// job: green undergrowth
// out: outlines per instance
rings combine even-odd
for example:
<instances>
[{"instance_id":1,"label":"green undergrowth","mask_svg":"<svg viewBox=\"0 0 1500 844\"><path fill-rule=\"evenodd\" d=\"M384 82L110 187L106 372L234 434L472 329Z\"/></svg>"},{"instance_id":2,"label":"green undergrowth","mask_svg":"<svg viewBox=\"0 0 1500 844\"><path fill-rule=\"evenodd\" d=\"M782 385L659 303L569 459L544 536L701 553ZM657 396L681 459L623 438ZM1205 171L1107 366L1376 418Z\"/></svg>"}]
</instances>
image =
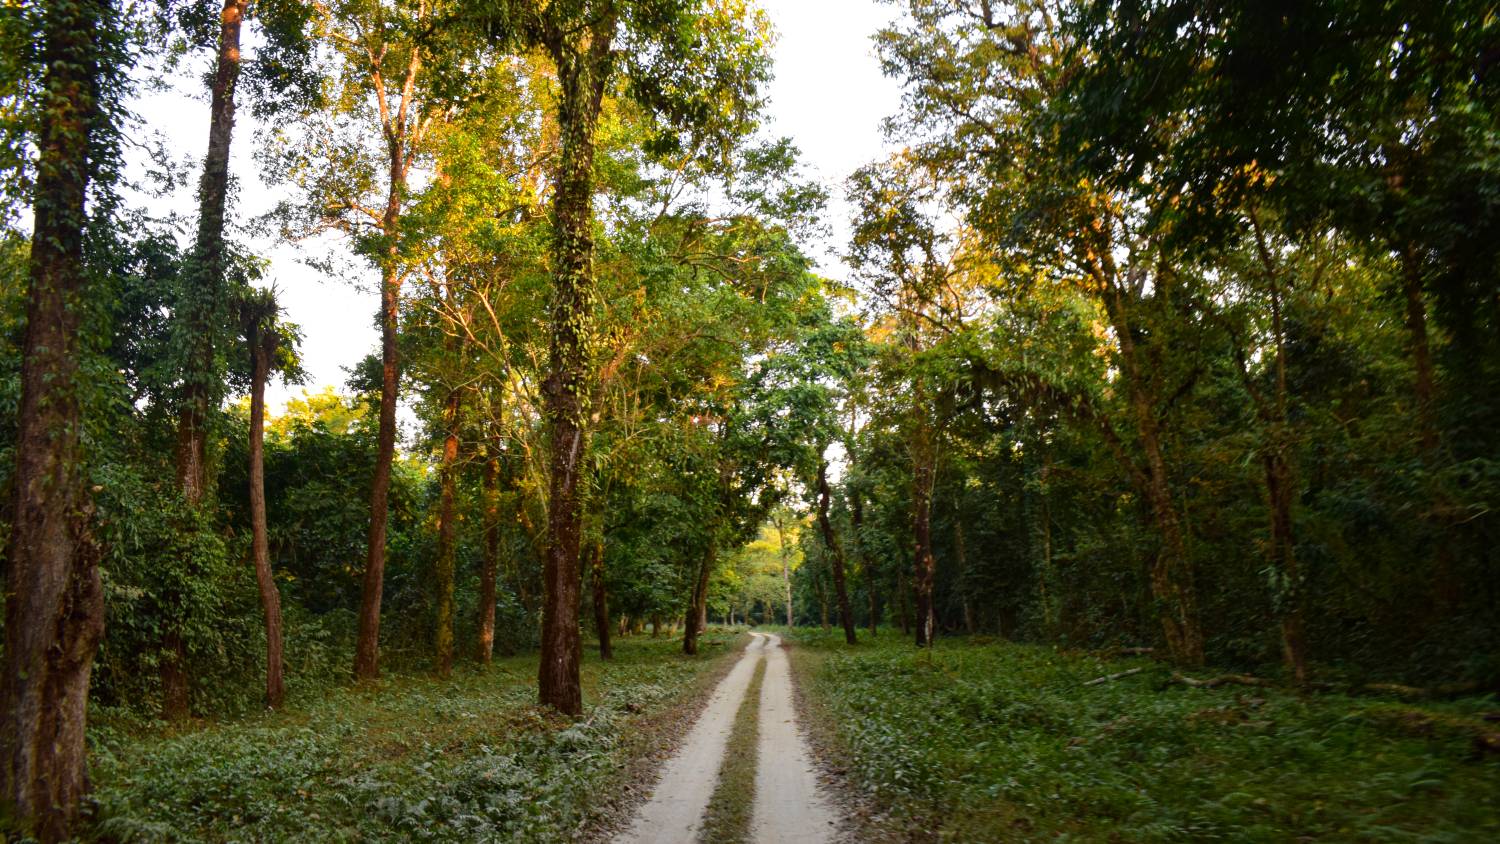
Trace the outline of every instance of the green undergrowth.
<instances>
[{"instance_id":1,"label":"green undergrowth","mask_svg":"<svg viewBox=\"0 0 1500 844\"><path fill-rule=\"evenodd\" d=\"M96 805L86 838L123 841L572 841L593 822L650 735L654 718L691 698L734 647L737 635L709 632L699 658L681 656L680 641L639 637L620 639L610 664L586 656L584 667L585 718L575 724L535 705L536 656L499 660L489 667L458 670L449 680L417 675L391 677L373 685L340 689L305 707L177 732L105 714L92 720L89 736Z\"/></svg>"},{"instance_id":2,"label":"green undergrowth","mask_svg":"<svg viewBox=\"0 0 1500 844\"><path fill-rule=\"evenodd\" d=\"M851 649L835 633L799 632L793 657L819 735L877 815L873 828L896 826L901 837L963 841L1040 840L1119 841L1257 841L1332 840L1449 842L1500 840L1500 758L1477 747L1475 732L1500 728L1484 719L1500 709L1493 696L1416 707L1391 700L1328 694L1303 696L1286 691L1251 687L1189 688L1171 682L1171 671L1145 659L1117 660L1030 646L946 638L930 653L918 652L906 638L886 631L872 643L867 634ZM1138 667L1140 674L1089 686L1090 679Z\"/></svg>"},{"instance_id":3,"label":"green undergrowth","mask_svg":"<svg viewBox=\"0 0 1500 844\"><path fill-rule=\"evenodd\" d=\"M706 809L699 840L705 844L736 844L749 840L754 804L756 776L758 766L759 720L763 682L766 671L766 658L758 656L754 673L736 714L714 792Z\"/></svg>"}]
</instances>

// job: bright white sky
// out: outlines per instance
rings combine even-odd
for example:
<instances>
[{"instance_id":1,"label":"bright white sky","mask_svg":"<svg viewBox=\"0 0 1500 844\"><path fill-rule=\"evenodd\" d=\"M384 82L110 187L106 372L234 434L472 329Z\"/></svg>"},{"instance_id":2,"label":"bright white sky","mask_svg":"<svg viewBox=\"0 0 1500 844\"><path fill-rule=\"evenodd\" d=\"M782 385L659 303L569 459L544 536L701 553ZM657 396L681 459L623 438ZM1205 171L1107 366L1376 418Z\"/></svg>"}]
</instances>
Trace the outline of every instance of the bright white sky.
<instances>
[{"instance_id":1,"label":"bright white sky","mask_svg":"<svg viewBox=\"0 0 1500 844\"><path fill-rule=\"evenodd\" d=\"M813 173L828 186L834 199L829 211L832 237L824 244L806 244L824 273L837 277L843 274L837 255L847 241L847 210L842 201L842 180L859 166L883 156L888 149L879 124L899 106L899 87L881 75L869 38L893 17L895 9L876 0L760 0L780 35L774 51L776 77L769 89L769 134L792 137ZM342 249L336 237L296 246L253 235L242 226L274 205L277 195L259 180L252 156L257 126L247 109L241 109L234 139L232 173L240 188L232 212L233 238L250 242L257 253L270 259L269 281L276 285L288 316L303 329L302 353L309 383L288 388L275 383L268 389L268 403L279 408L288 397L346 382L346 369L373 350L378 342L374 270L360 268L353 277L329 279L303 265L298 256ZM169 197L143 201L157 213L192 214L193 190L206 143L208 103L200 85L190 78L175 92L143 96L138 109L147 130L162 134L173 156L190 164L191 183ZM131 157L138 168L145 159L143 153Z\"/></svg>"}]
</instances>

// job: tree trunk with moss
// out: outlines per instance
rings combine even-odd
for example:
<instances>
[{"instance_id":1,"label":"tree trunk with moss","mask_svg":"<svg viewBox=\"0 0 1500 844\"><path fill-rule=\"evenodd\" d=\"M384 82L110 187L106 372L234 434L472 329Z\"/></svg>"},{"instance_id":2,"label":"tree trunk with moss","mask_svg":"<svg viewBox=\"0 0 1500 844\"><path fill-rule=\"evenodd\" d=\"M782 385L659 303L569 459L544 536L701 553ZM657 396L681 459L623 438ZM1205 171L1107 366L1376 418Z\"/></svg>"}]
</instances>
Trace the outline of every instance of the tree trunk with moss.
<instances>
[{"instance_id":1,"label":"tree trunk with moss","mask_svg":"<svg viewBox=\"0 0 1500 844\"><path fill-rule=\"evenodd\" d=\"M82 421L79 330L89 293L84 256L85 200L91 164L89 156L94 122L98 119L100 32L112 9L95 1L44 3L40 63L47 69L40 90L46 106L39 110L32 238L12 483L14 508L7 552L3 674L0 684L0 810L16 827L46 842L68 839L88 785L85 724L91 668L103 630L104 612L98 553L90 532L91 502L79 447Z\"/></svg>"},{"instance_id":2,"label":"tree trunk with moss","mask_svg":"<svg viewBox=\"0 0 1500 844\"><path fill-rule=\"evenodd\" d=\"M549 373L544 386L545 412L549 432L550 472L547 551L544 569L544 596L538 688L540 702L574 717L582 713L580 677L581 642L578 626L580 599L580 552L583 511L580 464L587 442L584 400L590 393L591 366L590 351L597 295L594 268L593 210L595 138L603 95L612 70L614 18L605 15L580 33L548 31L544 43L557 68L560 151L553 202L553 278L550 318Z\"/></svg>"}]
</instances>

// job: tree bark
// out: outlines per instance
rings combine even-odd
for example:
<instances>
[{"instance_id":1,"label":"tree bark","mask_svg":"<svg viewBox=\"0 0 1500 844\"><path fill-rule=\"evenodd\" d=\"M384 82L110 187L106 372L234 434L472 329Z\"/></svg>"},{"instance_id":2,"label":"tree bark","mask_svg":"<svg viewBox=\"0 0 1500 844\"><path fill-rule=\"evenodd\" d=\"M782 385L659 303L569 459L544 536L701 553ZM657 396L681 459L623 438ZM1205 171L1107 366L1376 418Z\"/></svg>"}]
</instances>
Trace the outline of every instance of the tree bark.
<instances>
[{"instance_id":1,"label":"tree bark","mask_svg":"<svg viewBox=\"0 0 1500 844\"><path fill-rule=\"evenodd\" d=\"M1420 261L1413 248L1402 252L1402 289L1405 307L1405 317L1414 369L1413 391L1417 412L1419 439L1424 451L1430 453L1436 450L1439 444L1438 428L1436 418L1436 381L1428 331Z\"/></svg>"},{"instance_id":2,"label":"tree bark","mask_svg":"<svg viewBox=\"0 0 1500 844\"><path fill-rule=\"evenodd\" d=\"M434 640L435 669L440 676L450 676L454 660L454 582L457 524L456 490L460 447L460 427L462 419L462 395L458 389L450 389L445 403L444 418L446 430L440 473L440 503L437 558L435 568L435 576L437 592L436 625Z\"/></svg>"},{"instance_id":3,"label":"tree bark","mask_svg":"<svg viewBox=\"0 0 1500 844\"><path fill-rule=\"evenodd\" d=\"M847 644L856 644L855 626L851 610L846 581L846 570L844 550L834 531L829 515L831 492L827 479L827 461L822 461L819 466L818 481L818 521L826 547L830 554L836 598Z\"/></svg>"},{"instance_id":4,"label":"tree bark","mask_svg":"<svg viewBox=\"0 0 1500 844\"><path fill-rule=\"evenodd\" d=\"M280 708L284 698L282 620L280 598L271 567L268 542L267 513L264 486L264 461L263 456L266 383L279 339L273 329L256 324L248 336L253 356L249 443L249 494L252 536L252 553L259 592L263 608L267 643L266 704L273 709Z\"/></svg>"},{"instance_id":5,"label":"tree bark","mask_svg":"<svg viewBox=\"0 0 1500 844\"><path fill-rule=\"evenodd\" d=\"M910 610L907 587L904 575L899 569L897 573L896 593L895 597L896 601L895 608L903 636L911 635L910 618Z\"/></svg>"},{"instance_id":6,"label":"tree bark","mask_svg":"<svg viewBox=\"0 0 1500 844\"><path fill-rule=\"evenodd\" d=\"M861 496L856 492L851 492L851 519L855 543L859 558L867 595L868 611L868 626L871 637L877 636L879 620L877 601L875 575L871 562L865 554L862 540L863 504Z\"/></svg>"},{"instance_id":7,"label":"tree bark","mask_svg":"<svg viewBox=\"0 0 1500 844\"><path fill-rule=\"evenodd\" d=\"M1149 508L1161 544L1149 574L1166 645L1173 660L1184 665L1201 665L1204 660L1204 645L1198 609L1193 570L1180 517L1172 498L1169 474L1161 442L1153 393L1146 380L1145 367L1139 358L1126 305L1127 293L1111 282L1103 299L1119 344L1121 369L1127 383L1130 403L1136 423L1138 441L1145 460L1144 469L1134 474Z\"/></svg>"},{"instance_id":8,"label":"tree bark","mask_svg":"<svg viewBox=\"0 0 1500 844\"><path fill-rule=\"evenodd\" d=\"M598 541L590 545L591 562L589 566L592 578L593 606L597 631L600 656L605 661L613 658L608 598L604 574L603 541Z\"/></svg>"},{"instance_id":9,"label":"tree bark","mask_svg":"<svg viewBox=\"0 0 1500 844\"><path fill-rule=\"evenodd\" d=\"M399 106L393 116L386 113L384 72L378 61L371 69L372 80L380 101L384 137L388 154L388 194L379 226L387 244L380 258L381 284L381 337L382 377L377 439L377 450L371 490L371 512L354 668L355 679L373 679L379 676L379 642L388 520L389 489L395 446L400 367L398 340L400 290L402 283L400 245L403 199L413 153L413 137L419 116L412 107L416 80L422 68L423 49L412 43L404 72Z\"/></svg>"},{"instance_id":10,"label":"tree bark","mask_svg":"<svg viewBox=\"0 0 1500 844\"><path fill-rule=\"evenodd\" d=\"M41 64L45 68L37 143L33 227L13 480L14 508L7 556L3 675L0 682L0 808L21 830L47 843L68 838L88 783L84 732L92 662L103 631L103 603L97 551L88 528L92 505L78 449L82 419L79 326L89 293L83 243L91 134L98 115L99 40L109 4L90 0L43 5Z\"/></svg>"},{"instance_id":11,"label":"tree bark","mask_svg":"<svg viewBox=\"0 0 1500 844\"><path fill-rule=\"evenodd\" d=\"M379 641L388 516L389 487L395 448L397 398L399 386L399 355L397 341L400 277L392 264L382 271L382 382L377 435L377 450L371 490L371 516L367 544L367 557L362 593L354 672L356 679L373 679L379 676Z\"/></svg>"},{"instance_id":12,"label":"tree bark","mask_svg":"<svg viewBox=\"0 0 1500 844\"><path fill-rule=\"evenodd\" d=\"M960 575L960 583L963 591L962 604L963 619L966 633L971 636L976 632L976 628L967 582L968 571L965 541L962 524L961 511L955 508L954 528L955 536L955 549Z\"/></svg>"},{"instance_id":13,"label":"tree bark","mask_svg":"<svg viewBox=\"0 0 1500 844\"><path fill-rule=\"evenodd\" d=\"M206 492L208 471L206 454L208 413L219 386L214 361L215 311L221 306L225 258L224 236L231 146L235 116L235 92L241 67L240 36L247 0L225 0L221 13L220 35L214 75L210 84L211 103L209 137L199 189L199 219L182 316L186 327L188 352L183 381L184 393L179 413L177 466L179 485L189 506L197 506Z\"/></svg>"},{"instance_id":14,"label":"tree bark","mask_svg":"<svg viewBox=\"0 0 1500 844\"><path fill-rule=\"evenodd\" d=\"M706 600L711 574L716 558L716 548L711 544L705 553L701 564L685 617L683 648L685 655L697 655L697 639L702 630L698 623L706 611Z\"/></svg>"},{"instance_id":15,"label":"tree bark","mask_svg":"<svg viewBox=\"0 0 1500 844\"><path fill-rule=\"evenodd\" d=\"M201 507L208 485L207 445L209 412L221 389L215 362L216 313L222 306L225 256L224 237L229 175L229 160L235 113L235 89L240 70L240 31L245 8L244 0L227 0L222 10L218 53L212 82L209 139L199 189L199 221L183 299L179 306L186 346L178 424L177 465L179 487L189 508ZM169 721L183 720L189 715L190 684L186 666L187 646L175 619L166 617L159 671L162 689L162 715Z\"/></svg>"},{"instance_id":16,"label":"tree bark","mask_svg":"<svg viewBox=\"0 0 1500 844\"><path fill-rule=\"evenodd\" d=\"M547 556L544 571L544 600L539 684L539 701L575 718L583 712L580 679L581 643L578 626L580 595L579 558L582 516L579 463L587 444L583 400L589 394L590 366L588 349L597 295L593 264L593 161L596 129L603 95L611 70L614 18L608 15L590 24L582 35L554 33L546 45L556 67L559 85L558 120L561 148L553 205L554 231L549 374L545 386L545 412L550 431L550 473Z\"/></svg>"},{"instance_id":17,"label":"tree bark","mask_svg":"<svg viewBox=\"0 0 1500 844\"><path fill-rule=\"evenodd\" d=\"M480 569L478 603L478 631L476 659L483 664L488 664L493 660L496 608L496 583L500 546L500 527L498 493L499 465L499 453L492 450L485 463L482 480L482 489L484 513L483 536L483 556Z\"/></svg>"},{"instance_id":18,"label":"tree bark","mask_svg":"<svg viewBox=\"0 0 1500 844\"><path fill-rule=\"evenodd\" d=\"M1295 549L1294 506L1296 495L1295 475L1292 462L1293 446L1290 429L1286 338L1281 275L1275 258L1265 239L1257 217L1252 212L1250 219L1258 253L1269 289L1274 346L1274 393L1270 401L1257 389L1246 362L1247 355L1243 349L1237 350L1236 356L1245 387L1256 407L1257 414L1266 431L1266 450L1263 456L1263 474L1267 495L1270 526L1270 563L1281 580L1275 595L1281 633L1283 657L1288 670L1299 685L1307 682L1306 648L1303 619L1305 590Z\"/></svg>"},{"instance_id":19,"label":"tree bark","mask_svg":"<svg viewBox=\"0 0 1500 844\"><path fill-rule=\"evenodd\" d=\"M916 609L915 640L918 647L931 646L935 631L935 616L933 602L933 586L935 563L931 541L931 510L933 489L935 480L935 453L925 421L918 420L913 435L912 451L913 467L913 516L914 586Z\"/></svg>"}]
</instances>

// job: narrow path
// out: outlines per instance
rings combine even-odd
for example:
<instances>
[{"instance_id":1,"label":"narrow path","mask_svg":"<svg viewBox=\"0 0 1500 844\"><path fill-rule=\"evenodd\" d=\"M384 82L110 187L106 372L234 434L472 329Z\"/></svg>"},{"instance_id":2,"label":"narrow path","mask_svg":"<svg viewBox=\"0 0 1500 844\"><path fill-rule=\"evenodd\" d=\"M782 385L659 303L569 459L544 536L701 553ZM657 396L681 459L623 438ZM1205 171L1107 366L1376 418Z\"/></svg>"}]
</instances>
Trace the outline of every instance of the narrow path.
<instances>
[{"instance_id":1,"label":"narrow path","mask_svg":"<svg viewBox=\"0 0 1500 844\"><path fill-rule=\"evenodd\" d=\"M735 666L715 690L709 703L677 752L667 763L649 801L640 810L630 828L615 838L616 844L690 844L695 841L706 808L712 795L735 715L767 641L761 634L752 634L755 638Z\"/></svg>"},{"instance_id":2,"label":"narrow path","mask_svg":"<svg viewBox=\"0 0 1500 844\"><path fill-rule=\"evenodd\" d=\"M790 676L789 661L778 636L771 633L766 651L767 666L763 686L760 720L759 768L757 772L752 837L757 844L820 844L833 841L837 832L837 814L823 796L818 784L812 755L798 728Z\"/></svg>"},{"instance_id":3,"label":"narrow path","mask_svg":"<svg viewBox=\"0 0 1500 844\"><path fill-rule=\"evenodd\" d=\"M750 839L759 844L822 844L836 840L838 814L821 794L810 750L798 730L788 659L778 635L751 633L755 638L728 676L720 683L703 713L676 754L666 764L650 800L641 808L630 828L615 838L615 844L695 844L705 812L714 791L735 716L759 660L765 657L767 665L760 698L758 764Z\"/></svg>"}]
</instances>

